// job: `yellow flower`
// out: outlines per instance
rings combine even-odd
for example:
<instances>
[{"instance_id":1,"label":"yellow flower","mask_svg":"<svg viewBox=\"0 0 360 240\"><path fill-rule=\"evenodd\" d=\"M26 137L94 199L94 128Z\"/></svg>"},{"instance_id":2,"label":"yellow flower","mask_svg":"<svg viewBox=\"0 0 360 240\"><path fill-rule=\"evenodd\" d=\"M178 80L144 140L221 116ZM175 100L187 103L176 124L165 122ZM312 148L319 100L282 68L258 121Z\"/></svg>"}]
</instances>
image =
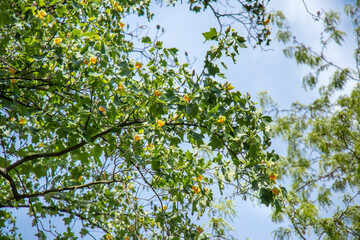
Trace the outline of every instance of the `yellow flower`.
<instances>
[{"instance_id":1,"label":"yellow flower","mask_svg":"<svg viewBox=\"0 0 360 240\"><path fill-rule=\"evenodd\" d=\"M21 125L25 125L27 121L25 118L21 117L20 116L19 124Z\"/></svg>"},{"instance_id":2,"label":"yellow flower","mask_svg":"<svg viewBox=\"0 0 360 240\"><path fill-rule=\"evenodd\" d=\"M106 112L106 110L102 107L101 106L97 109L102 112Z\"/></svg>"},{"instance_id":3,"label":"yellow flower","mask_svg":"<svg viewBox=\"0 0 360 240\"><path fill-rule=\"evenodd\" d=\"M192 189L195 193L196 194L200 193L200 188L197 186L193 186Z\"/></svg>"},{"instance_id":4,"label":"yellow flower","mask_svg":"<svg viewBox=\"0 0 360 240\"><path fill-rule=\"evenodd\" d=\"M272 172L269 176L270 180L271 180L275 181L277 178L277 174L273 173Z\"/></svg>"},{"instance_id":5,"label":"yellow flower","mask_svg":"<svg viewBox=\"0 0 360 240\"><path fill-rule=\"evenodd\" d=\"M85 59L84 62L85 65L89 64L89 60L87 59Z\"/></svg>"},{"instance_id":6,"label":"yellow flower","mask_svg":"<svg viewBox=\"0 0 360 240\"><path fill-rule=\"evenodd\" d=\"M56 38L53 40L56 44L60 44L62 41L62 39L60 38Z\"/></svg>"},{"instance_id":7,"label":"yellow flower","mask_svg":"<svg viewBox=\"0 0 360 240\"><path fill-rule=\"evenodd\" d=\"M264 160L266 161L262 160L260 163L260 164L265 165L267 166L265 167L269 167L270 165L271 164L267 162L269 161Z\"/></svg>"},{"instance_id":8,"label":"yellow flower","mask_svg":"<svg viewBox=\"0 0 360 240\"><path fill-rule=\"evenodd\" d=\"M191 98L187 95L185 95L184 98L185 101L190 102L191 100Z\"/></svg>"},{"instance_id":9,"label":"yellow flower","mask_svg":"<svg viewBox=\"0 0 360 240\"><path fill-rule=\"evenodd\" d=\"M203 179L203 175L202 177L201 175L196 178L200 181Z\"/></svg>"},{"instance_id":10,"label":"yellow flower","mask_svg":"<svg viewBox=\"0 0 360 240\"><path fill-rule=\"evenodd\" d=\"M149 145L150 144L146 145L145 149L148 150L150 150L155 147L154 146L152 143Z\"/></svg>"},{"instance_id":11,"label":"yellow flower","mask_svg":"<svg viewBox=\"0 0 360 240\"><path fill-rule=\"evenodd\" d=\"M217 121L217 122L221 123L225 123L224 122L226 119L226 117L221 115L220 115Z\"/></svg>"},{"instance_id":12,"label":"yellow flower","mask_svg":"<svg viewBox=\"0 0 360 240\"><path fill-rule=\"evenodd\" d=\"M43 10L39 11L38 12L38 17L42 19L44 19L45 16L47 16L47 13Z\"/></svg>"},{"instance_id":13,"label":"yellow flower","mask_svg":"<svg viewBox=\"0 0 360 240\"><path fill-rule=\"evenodd\" d=\"M163 208L163 211L166 211L167 207L165 204L162 208Z\"/></svg>"},{"instance_id":14,"label":"yellow flower","mask_svg":"<svg viewBox=\"0 0 360 240\"><path fill-rule=\"evenodd\" d=\"M199 234L200 234L204 231L201 227L197 227L196 230L198 233Z\"/></svg>"},{"instance_id":15,"label":"yellow flower","mask_svg":"<svg viewBox=\"0 0 360 240\"><path fill-rule=\"evenodd\" d=\"M158 127L161 127L165 125L165 121L161 120L157 120L157 122L156 123Z\"/></svg>"},{"instance_id":16,"label":"yellow flower","mask_svg":"<svg viewBox=\"0 0 360 240\"><path fill-rule=\"evenodd\" d=\"M266 25L270 23L270 18L266 18L268 19L264 20L264 25Z\"/></svg>"},{"instance_id":17,"label":"yellow flower","mask_svg":"<svg viewBox=\"0 0 360 240\"><path fill-rule=\"evenodd\" d=\"M139 62L136 62L135 64L135 68L140 69L142 66L143 65Z\"/></svg>"},{"instance_id":18,"label":"yellow flower","mask_svg":"<svg viewBox=\"0 0 360 240\"><path fill-rule=\"evenodd\" d=\"M80 176L78 179L78 181L82 181L83 180L83 176Z\"/></svg>"},{"instance_id":19,"label":"yellow flower","mask_svg":"<svg viewBox=\"0 0 360 240\"><path fill-rule=\"evenodd\" d=\"M155 90L154 93L154 95L158 96L158 97L162 95L162 92L159 90Z\"/></svg>"},{"instance_id":20,"label":"yellow flower","mask_svg":"<svg viewBox=\"0 0 360 240\"><path fill-rule=\"evenodd\" d=\"M124 240L130 240L130 237L126 236L125 235Z\"/></svg>"},{"instance_id":21,"label":"yellow flower","mask_svg":"<svg viewBox=\"0 0 360 240\"><path fill-rule=\"evenodd\" d=\"M120 21L119 25L122 29L125 25L125 23L121 22Z\"/></svg>"},{"instance_id":22,"label":"yellow flower","mask_svg":"<svg viewBox=\"0 0 360 240\"><path fill-rule=\"evenodd\" d=\"M44 143L40 142L38 145L38 147L43 147L44 145Z\"/></svg>"},{"instance_id":23,"label":"yellow flower","mask_svg":"<svg viewBox=\"0 0 360 240\"><path fill-rule=\"evenodd\" d=\"M92 57L91 56L90 61L92 64L96 64L97 60L97 58L96 57Z\"/></svg>"},{"instance_id":24,"label":"yellow flower","mask_svg":"<svg viewBox=\"0 0 360 240\"><path fill-rule=\"evenodd\" d=\"M225 90L228 91L235 89L234 88L234 87L231 83L227 83L223 86L225 86Z\"/></svg>"},{"instance_id":25,"label":"yellow flower","mask_svg":"<svg viewBox=\"0 0 360 240\"><path fill-rule=\"evenodd\" d=\"M16 70L12 68L9 68L8 71L14 74L16 73Z\"/></svg>"},{"instance_id":26,"label":"yellow flower","mask_svg":"<svg viewBox=\"0 0 360 240\"><path fill-rule=\"evenodd\" d=\"M209 188L205 188L205 193L206 195L209 190Z\"/></svg>"},{"instance_id":27,"label":"yellow flower","mask_svg":"<svg viewBox=\"0 0 360 240\"><path fill-rule=\"evenodd\" d=\"M141 139L139 135L136 134L134 137L135 141L139 141Z\"/></svg>"},{"instance_id":28,"label":"yellow flower","mask_svg":"<svg viewBox=\"0 0 360 240\"><path fill-rule=\"evenodd\" d=\"M121 82L120 84L119 82L118 87L119 90L124 90L124 88Z\"/></svg>"},{"instance_id":29,"label":"yellow flower","mask_svg":"<svg viewBox=\"0 0 360 240\"><path fill-rule=\"evenodd\" d=\"M116 2L114 2L114 6L118 11L122 12L123 10L122 6L120 5Z\"/></svg>"},{"instance_id":30,"label":"yellow flower","mask_svg":"<svg viewBox=\"0 0 360 240\"><path fill-rule=\"evenodd\" d=\"M276 196L280 193L280 189L276 188L273 188L272 191L273 195Z\"/></svg>"}]
</instances>

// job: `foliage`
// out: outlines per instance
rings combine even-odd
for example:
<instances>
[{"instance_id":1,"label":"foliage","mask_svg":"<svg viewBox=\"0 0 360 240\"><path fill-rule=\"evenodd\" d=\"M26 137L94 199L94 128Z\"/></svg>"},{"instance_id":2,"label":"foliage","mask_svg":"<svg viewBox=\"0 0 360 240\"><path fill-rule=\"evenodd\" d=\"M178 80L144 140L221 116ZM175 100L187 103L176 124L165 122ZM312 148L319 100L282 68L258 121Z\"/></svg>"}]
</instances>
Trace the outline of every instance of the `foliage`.
<instances>
[{"instance_id":1,"label":"foliage","mask_svg":"<svg viewBox=\"0 0 360 240\"><path fill-rule=\"evenodd\" d=\"M27 209L39 238L75 239L79 236L97 238L91 229L101 229L101 239L140 239L148 237L156 239L188 239L211 238L211 231L205 235L193 221L195 212L199 217L212 206L216 186L223 192L226 182L235 185L238 194L257 196L263 204L273 206L280 210L280 198L285 191L278 188L270 164L279 158L275 153L267 150L270 145L271 132L269 126L271 118L260 113L248 96L234 90L230 83L220 84L216 79L224 76L216 62L223 56L229 56L234 60L245 45L245 39L229 27L225 29L221 23L219 29L213 28L204 34L205 40L217 42L206 54L203 71L197 74L178 61L178 48L164 48L158 37L161 31L158 25L156 37L138 35L141 28L132 29L126 17L133 14L145 15L150 21L153 15L149 10L150 1L130 0L126 1L96 0L68 1L64 0L14 1L0 1L0 54L0 130L2 154L0 158L0 216L1 237L11 239L20 238L13 212L17 209ZM268 43L266 28L267 22L263 22L265 11L262 1L254 0L243 4L243 11L249 18L249 34L256 33L257 44ZM212 5L215 1L191 1L191 10L197 12L211 8L217 18L222 18ZM55 221L61 219L66 227L64 232L57 229L54 223L44 224L45 219ZM80 227L77 233L73 227L76 221Z\"/></svg>"},{"instance_id":2,"label":"foliage","mask_svg":"<svg viewBox=\"0 0 360 240\"><path fill-rule=\"evenodd\" d=\"M233 220L233 219L236 215L235 206L234 201L228 200L219 201L219 203L218 204L212 203L211 207L212 207L208 214L210 218L209 223L209 227L212 231L212 235L219 238L224 237L227 239L234 239L231 234L231 232L235 230L223 219L228 219Z\"/></svg>"},{"instance_id":3,"label":"foliage","mask_svg":"<svg viewBox=\"0 0 360 240\"><path fill-rule=\"evenodd\" d=\"M347 67L340 67L341 63L332 62L328 57L328 53L335 45L342 46L346 33L339 29L341 14L333 11L310 13L315 22L323 22L323 31L320 38L321 47L318 52L295 38L290 31L290 26L287 22L283 13L279 12L272 15L272 20L280 29L277 36L280 41L293 44L284 50L285 55L295 59L297 63L307 65L313 71L304 77L304 89L313 89L318 87L319 92L319 97L309 104L293 103L290 110L282 111L266 96L262 101L269 111L274 111L278 117L275 124L275 131L278 136L282 136L288 145L287 157L282 157L277 164L277 170L284 180L292 179L291 188L284 203L285 211L280 214L274 214L274 221L281 221L286 217L291 222L292 228L281 228L275 232L275 239L289 239L293 232L300 239L314 238L323 239L360 239L360 207L359 203L360 195L360 137L360 127L359 123L360 115L360 63L359 59L360 35L360 1L345 6L345 12L351 20L354 33L347 33L355 41L354 58L354 69ZM329 82L322 86L317 87L321 73L329 71L333 72Z\"/></svg>"}]
</instances>

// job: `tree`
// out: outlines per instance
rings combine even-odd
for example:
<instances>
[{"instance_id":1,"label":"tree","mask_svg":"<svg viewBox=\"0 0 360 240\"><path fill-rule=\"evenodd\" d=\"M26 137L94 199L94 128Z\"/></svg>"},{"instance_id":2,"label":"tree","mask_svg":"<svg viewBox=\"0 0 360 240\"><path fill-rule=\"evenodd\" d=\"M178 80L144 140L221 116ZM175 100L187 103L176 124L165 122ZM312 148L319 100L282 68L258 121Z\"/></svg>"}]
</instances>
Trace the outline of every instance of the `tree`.
<instances>
[{"instance_id":1,"label":"tree","mask_svg":"<svg viewBox=\"0 0 360 240\"><path fill-rule=\"evenodd\" d=\"M14 209L27 209L39 238L76 239L78 235L96 238L90 230L94 228L102 230L102 239L141 239L149 236L158 239L192 239L218 237L225 232L220 230L206 233L194 223L191 215L196 213L199 218L207 210L215 209L213 191L216 186L222 191L227 183L234 185L238 194L257 196L263 204L273 206L280 212L280 198L286 191L275 183L276 176L269 165L279 158L273 151L269 151L271 132L269 125L272 119L258 112L249 96L234 91L231 83L220 84L216 79L224 76L217 63L223 55L231 57L234 61L242 47L246 47L244 38L221 22L222 18L245 16L246 21L240 19L248 31L249 39L260 45L269 44L265 4L258 0L239 2L242 10L239 14L219 13L215 7L216 1L189 1L191 11L211 10L219 21L219 29L213 28L203 34L206 41L215 42L204 58L204 70L198 73L190 71L188 64L178 62L178 48L164 48L157 36L138 35L126 21L126 17L132 14L145 15L150 22L153 14L149 10L150 1L74 0L1 1L0 36L0 90L0 130L2 154L0 158L0 215L1 237L8 239L19 238ZM52 220L60 218L68 228L63 232L58 232L54 223L44 224L44 218ZM78 233L71 227L76 221L82 223ZM157 25L158 35L162 28Z\"/></svg>"},{"instance_id":2,"label":"tree","mask_svg":"<svg viewBox=\"0 0 360 240\"><path fill-rule=\"evenodd\" d=\"M266 95L262 100L268 111L272 111L278 116L274 126L276 134L284 139L288 145L287 155L276 164L278 173L286 181L292 179L288 195L284 202L284 211L278 214L274 214L274 221L280 221L286 217L291 223L292 228L281 228L275 232L275 238L282 239L288 239L294 234L300 239L314 238L323 239L360 239L360 207L359 203L360 193L360 154L359 150L360 88L360 1L345 5L344 11L351 21L354 33L347 32L355 44L353 60L355 68L343 67L341 63L332 62L328 54L334 45L342 46L346 33L340 29L340 13L332 11L312 13L305 7L314 20L314 24L323 23L323 31L319 40L321 45L318 52L314 46L308 46L302 42L290 32L290 26L282 12L273 13L272 20L279 28L278 39L286 44L292 44L284 49L285 56L296 59L297 63L309 66L312 71L307 75L303 79L305 89L313 89L318 87L319 97L309 104L293 103L290 109L282 111ZM325 71L333 73L327 83L319 87L319 79Z\"/></svg>"}]
</instances>

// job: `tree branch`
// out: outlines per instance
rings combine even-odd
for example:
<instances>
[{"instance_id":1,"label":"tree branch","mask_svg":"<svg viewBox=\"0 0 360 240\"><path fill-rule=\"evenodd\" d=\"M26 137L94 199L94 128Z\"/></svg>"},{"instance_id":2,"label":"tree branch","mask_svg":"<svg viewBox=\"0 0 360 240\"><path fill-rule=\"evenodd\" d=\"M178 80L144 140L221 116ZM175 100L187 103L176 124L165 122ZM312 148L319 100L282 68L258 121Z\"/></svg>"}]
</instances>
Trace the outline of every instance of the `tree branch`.
<instances>
[{"instance_id":1,"label":"tree branch","mask_svg":"<svg viewBox=\"0 0 360 240\"><path fill-rule=\"evenodd\" d=\"M98 138L107 134L114 131L116 128L128 126L139 123L140 123L144 122L139 120L135 120L131 122L129 122L125 121L117 126L108 129L95 135L95 136L91 137L89 141L84 141L84 140L79 143L72 146L63 150L57 152L45 153L39 153L27 156L15 162L6 168L6 172L10 171L16 167L26 162L40 158L49 157L56 157L61 156L65 154L80 148L84 146L89 143L93 142Z\"/></svg>"},{"instance_id":2,"label":"tree branch","mask_svg":"<svg viewBox=\"0 0 360 240\"><path fill-rule=\"evenodd\" d=\"M341 170L342 165L338 167L334 169L334 170L327 174L322 176L316 177L318 178L308 180L305 184L296 189L295 192L298 192L303 189L307 186L315 182L316 184L316 182L325 178L329 178L333 176L333 175L336 171Z\"/></svg>"},{"instance_id":3,"label":"tree branch","mask_svg":"<svg viewBox=\"0 0 360 240\"><path fill-rule=\"evenodd\" d=\"M102 180L88 183L80 185L78 185L67 187L55 189L49 189L44 191L27 194L23 194L19 195L19 198L28 198L40 196L43 196L49 193L60 192L71 190L75 190L85 188L90 187L94 185L101 184L106 184L118 182L123 182L118 180L112 179L114 180L107 180L109 181Z\"/></svg>"},{"instance_id":4,"label":"tree branch","mask_svg":"<svg viewBox=\"0 0 360 240\"><path fill-rule=\"evenodd\" d=\"M12 98L5 96L1 94L0 93L0 98L1 98L8 101L13 102L17 102L17 103L26 107L31 107L31 105L29 105L20 101L12 99Z\"/></svg>"},{"instance_id":5,"label":"tree branch","mask_svg":"<svg viewBox=\"0 0 360 240\"><path fill-rule=\"evenodd\" d=\"M2 168L0 168L0 175L2 176L9 181L11 189L15 199L18 200L22 199L21 198L17 190L16 184L15 183L13 179L9 174L8 176L6 169Z\"/></svg>"}]
</instances>

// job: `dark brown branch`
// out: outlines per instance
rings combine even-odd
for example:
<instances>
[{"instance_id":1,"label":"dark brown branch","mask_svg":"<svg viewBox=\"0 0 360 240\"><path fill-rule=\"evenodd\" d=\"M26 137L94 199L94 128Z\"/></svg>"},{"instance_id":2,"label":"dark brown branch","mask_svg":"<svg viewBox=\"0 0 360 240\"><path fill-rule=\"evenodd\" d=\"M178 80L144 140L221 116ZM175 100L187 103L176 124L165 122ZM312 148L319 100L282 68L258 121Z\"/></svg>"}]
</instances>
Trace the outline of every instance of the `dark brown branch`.
<instances>
[{"instance_id":1,"label":"dark brown branch","mask_svg":"<svg viewBox=\"0 0 360 240\"><path fill-rule=\"evenodd\" d=\"M0 98L4 99L5 100L13 102L17 102L17 103L26 107L31 107L31 106L27 104L17 100L15 100L11 98L0 94Z\"/></svg>"},{"instance_id":2,"label":"dark brown branch","mask_svg":"<svg viewBox=\"0 0 360 240\"><path fill-rule=\"evenodd\" d=\"M27 80L31 81L33 80L40 81L48 83L54 83L52 82L48 79L39 78L27 77L17 76L15 77L1 77L0 79L3 80L13 80L11 79L18 80Z\"/></svg>"},{"instance_id":3,"label":"dark brown branch","mask_svg":"<svg viewBox=\"0 0 360 240\"><path fill-rule=\"evenodd\" d=\"M206 125L202 125L193 123L183 123L185 122L181 123L177 122L179 123L167 122L166 121L166 125L173 126L180 126L178 125L183 126L192 126L196 127L207 128L207 126Z\"/></svg>"},{"instance_id":4,"label":"dark brown branch","mask_svg":"<svg viewBox=\"0 0 360 240\"><path fill-rule=\"evenodd\" d=\"M52 86L56 85L76 91L76 89L70 88L70 86L65 85L57 83L51 81L50 78L45 79L43 78L25 77L19 76L15 76L17 77L4 77L0 78L0 80L18 80L35 81L39 81L45 83L43 84L38 86ZM31 87L21 86L21 85L18 87L27 88L31 89L32 88L36 89L37 86L32 86ZM28 72L27 74L29 74Z\"/></svg>"},{"instance_id":5,"label":"dark brown branch","mask_svg":"<svg viewBox=\"0 0 360 240\"><path fill-rule=\"evenodd\" d=\"M9 174L8 176L6 169L2 168L0 168L0 175L2 176L9 181L11 189L13 193L14 197L16 200L20 200L21 198L17 190L16 184L15 183L13 179Z\"/></svg>"},{"instance_id":6,"label":"dark brown branch","mask_svg":"<svg viewBox=\"0 0 360 240\"><path fill-rule=\"evenodd\" d=\"M75 190L90 187L94 185L102 184L106 184L118 182L122 182L118 180L109 180L107 181L103 180L99 180L101 181L97 181L84 184L61 188L53 189L49 189L44 191L27 194L23 194L19 195L19 198L28 198L40 196L43 196L49 193L54 193L72 190Z\"/></svg>"},{"instance_id":7,"label":"dark brown branch","mask_svg":"<svg viewBox=\"0 0 360 240\"><path fill-rule=\"evenodd\" d=\"M80 148L84 146L89 143L93 142L100 137L101 137L109 133L114 131L116 128L128 126L139 123L140 123L144 122L139 120L135 120L131 122L129 122L125 121L117 126L110 128L107 130L99 133L92 137L91 137L89 141L84 141L84 140L79 143L72 146L61 151L48 153L39 153L27 156L15 162L6 168L7 173L16 167L26 162L40 158L49 157L58 157Z\"/></svg>"}]
</instances>

